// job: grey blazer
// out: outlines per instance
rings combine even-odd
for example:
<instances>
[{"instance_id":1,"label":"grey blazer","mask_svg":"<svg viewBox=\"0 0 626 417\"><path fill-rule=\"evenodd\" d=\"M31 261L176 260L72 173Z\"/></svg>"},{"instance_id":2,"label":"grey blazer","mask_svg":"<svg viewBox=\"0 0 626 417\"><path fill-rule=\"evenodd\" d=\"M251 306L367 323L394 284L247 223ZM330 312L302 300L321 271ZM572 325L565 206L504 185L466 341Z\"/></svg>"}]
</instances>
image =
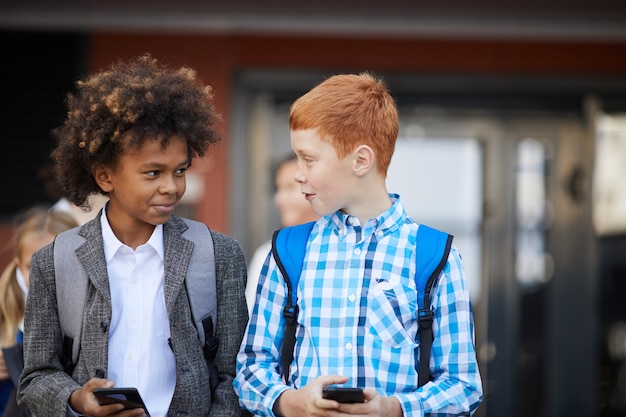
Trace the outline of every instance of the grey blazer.
<instances>
[{"instance_id":1,"label":"grey blazer","mask_svg":"<svg viewBox=\"0 0 626 417\"><path fill-rule=\"evenodd\" d=\"M216 389L214 402L211 398L208 370L192 317L184 283L185 273L194 244L180 235L188 228L182 219L173 216L164 226L164 295L170 323L171 341L176 363L176 385L168 416L208 416L215 417L248 415L239 405L232 383L236 370L236 357L248 319L245 297L246 269L245 259L238 241L212 230L215 250L217 297L217 334L219 346L216 358L220 381ZM107 378L108 344L108 324L111 319L111 302L106 263L104 255L100 216L81 227L79 233L87 240L76 252L90 280L81 337L81 350L72 376L65 373L60 363L63 347L63 340L57 311L53 243L33 255L30 276L30 287L25 314L24 351L25 367L20 379L17 396L18 404L29 407L37 417L66 417L68 400L72 392L94 377Z\"/></svg>"}]
</instances>

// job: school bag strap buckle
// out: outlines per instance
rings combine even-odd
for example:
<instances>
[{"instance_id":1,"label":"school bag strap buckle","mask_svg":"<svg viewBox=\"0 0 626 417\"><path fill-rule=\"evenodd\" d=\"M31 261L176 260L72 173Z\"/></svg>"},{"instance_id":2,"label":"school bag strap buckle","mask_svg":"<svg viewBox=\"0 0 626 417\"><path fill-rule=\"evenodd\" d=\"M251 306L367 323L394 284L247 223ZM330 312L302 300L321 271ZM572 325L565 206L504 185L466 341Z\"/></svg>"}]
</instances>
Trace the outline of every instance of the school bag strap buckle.
<instances>
[{"instance_id":1,"label":"school bag strap buckle","mask_svg":"<svg viewBox=\"0 0 626 417\"><path fill-rule=\"evenodd\" d=\"M431 310L429 309L424 309L422 308L418 310L418 320L421 328L424 329L428 329L432 327L433 318L434 316Z\"/></svg>"},{"instance_id":2,"label":"school bag strap buckle","mask_svg":"<svg viewBox=\"0 0 626 417\"><path fill-rule=\"evenodd\" d=\"M204 355L206 360L214 360L216 355L219 344L219 343L218 339L214 336L209 336L211 337L208 337L203 348Z\"/></svg>"},{"instance_id":3,"label":"school bag strap buckle","mask_svg":"<svg viewBox=\"0 0 626 417\"><path fill-rule=\"evenodd\" d=\"M205 359L212 362L215 358L219 344L218 338L214 335L213 325L213 321L211 315L209 317L203 320L202 323L205 333L205 342L203 348Z\"/></svg>"},{"instance_id":4,"label":"school bag strap buckle","mask_svg":"<svg viewBox=\"0 0 626 417\"><path fill-rule=\"evenodd\" d=\"M295 324L298 314L299 309L297 305L294 305L288 304L284 306L283 311L283 316L286 320L288 325L290 325Z\"/></svg>"}]
</instances>

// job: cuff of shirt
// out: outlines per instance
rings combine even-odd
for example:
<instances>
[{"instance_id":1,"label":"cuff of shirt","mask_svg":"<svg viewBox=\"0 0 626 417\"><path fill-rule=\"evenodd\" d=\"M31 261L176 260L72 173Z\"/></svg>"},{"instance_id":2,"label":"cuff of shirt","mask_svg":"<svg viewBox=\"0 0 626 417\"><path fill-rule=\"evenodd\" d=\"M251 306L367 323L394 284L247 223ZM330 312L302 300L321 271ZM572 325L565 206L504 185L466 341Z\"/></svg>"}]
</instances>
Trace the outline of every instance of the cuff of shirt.
<instances>
[{"instance_id":1,"label":"cuff of shirt","mask_svg":"<svg viewBox=\"0 0 626 417\"><path fill-rule=\"evenodd\" d=\"M271 417L282 417L274 412L274 407L278 399L282 393L293 388L285 385L278 385L271 388L264 398L263 403L266 411L264 415Z\"/></svg>"},{"instance_id":2,"label":"cuff of shirt","mask_svg":"<svg viewBox=\"0 0 626 417\"><path fill-rule=\"evenodd\" d=\"M73 410L69 404L68 402L67 409L70 415L77 417L85 417L85 415L79 413Z\"/></svg>"},{"instance_id":3,"label":"cuff of shirt","mask_svg":"<svg viewBox=\"0 0 626 417\"><path fill-rule=\"evenodd\" d=\"M399 402L403 413L403 416L407 416L424 417L424 413L423 408L420 401L415 401L415 397L413 396L399 395L395 395Z\"/></svg>"}]
</instances>

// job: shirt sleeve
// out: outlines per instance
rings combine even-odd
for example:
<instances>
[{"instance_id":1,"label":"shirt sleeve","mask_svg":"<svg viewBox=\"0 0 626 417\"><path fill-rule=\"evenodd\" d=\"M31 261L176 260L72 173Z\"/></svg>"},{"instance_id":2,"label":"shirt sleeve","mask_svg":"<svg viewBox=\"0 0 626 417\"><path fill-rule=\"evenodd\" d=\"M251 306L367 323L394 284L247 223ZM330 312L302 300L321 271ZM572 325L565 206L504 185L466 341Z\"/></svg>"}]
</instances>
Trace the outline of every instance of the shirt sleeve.
<instances>
[{"instance_id":1,"label":"shirt sleeve","mask_svg":"<svg viewBox=\"0 0 626 417\"><path fill-rule=\"evenodd\" d=\"M68 402L67 408L68 414L74 417L85 417L85 415L77 412L76 412L69 404Z\"/></svg>"},{"instance_id":2,"label":"shirt sleeve","mask_svg":"<svg viewBox=\"0 0 626 417\"><path fill-rule=\"evenodd\" d=\"M429 414L430 416L461 415L470 415L475 411L482 400L483 393L480 375L475 353L473 316L469 292L463 269L460 255L457 249L453 247L438 283L437 289L431 301L434 308L433 335L430 363L432 380L412 393L396 395L400 402L405 416Z\"/></svg>"}]
</instances>

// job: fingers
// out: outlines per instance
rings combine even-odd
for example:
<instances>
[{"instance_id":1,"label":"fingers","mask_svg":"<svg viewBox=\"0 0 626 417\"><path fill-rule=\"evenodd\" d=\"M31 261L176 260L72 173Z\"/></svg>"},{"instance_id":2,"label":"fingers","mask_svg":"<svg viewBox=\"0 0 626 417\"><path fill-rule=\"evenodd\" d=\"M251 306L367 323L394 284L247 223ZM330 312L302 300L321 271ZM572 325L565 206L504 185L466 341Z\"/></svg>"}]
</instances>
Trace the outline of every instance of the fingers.
<instances>
[{"instance_id":1,"label":"fingers","mask_svg":"<svg viewBox=\"0 0 626 417\"><path fill-rule=\"evenodd\" d=\"M372 400L377 396L379 395L377 391L375 389L371 388L365 388L364 391L365 401L367 402Z\"/></svg>"},{"instance_id":2,"label":"fingers","mask_svg":"<svg viewBox=\"0 0 626 417\"><path fill-rule=\"evenodd\" d=\"M106 379L98 378L92 378L80 388L76 390L70 395L69 404L74 411L90 416L103 416L115 413L121 411L123 407L118 404L114 404L101 407L93 393L94 389L99 388L108 388L113 387L114 382Z\"/></svg>"},{"instance_id":3,"label":"fingers","mask_svg":"<svg viewBox=\"0 0 626 417\"><path fill-rule=\"evenodd\" d=\"M312 382L321 386L319 387L323 387L328 385L337 384L342 384L348 381L349 378L344 376L336 375L324 375L326 376L321 376L317 378Z\"/></svg>"}]
</instances>

